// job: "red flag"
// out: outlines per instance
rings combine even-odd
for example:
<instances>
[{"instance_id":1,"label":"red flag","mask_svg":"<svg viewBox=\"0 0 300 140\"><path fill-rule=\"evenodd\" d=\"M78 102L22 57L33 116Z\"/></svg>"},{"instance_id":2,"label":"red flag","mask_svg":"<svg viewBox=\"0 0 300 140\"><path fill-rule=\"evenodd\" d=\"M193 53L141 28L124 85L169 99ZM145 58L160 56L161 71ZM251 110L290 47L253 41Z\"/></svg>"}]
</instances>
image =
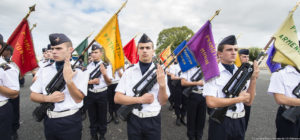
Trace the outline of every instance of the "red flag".
<instances>
[{"instance_id":1,"label":"red flag","mask_svg":"<svg viewBox=\"0 0 300 140\"><path fill-rule=\"evenodd\" d=\"M134 64L138 62L139 60L139 56L138 58L136 46L134 38L130 41L130 42L123 47L124 53L127 58L130 62L132 64Z\"/></svg>"},{"instance_id":2,"label":"red flag","mask_svg":"<svg viewBox=\"0 0 300 140\"><path fill-rule=\"evenodd\" d=\"M22 21L15 30L9 38L7 42L7 44L11 45L14 49L14 51L12 57L12 61L14 61L18 67L19 67L21 76L22 76L27 72L32 70L38 66L35 54L34 49L33 43L30 30L28 23L29 22L25 19L22 20Z\"/></svg>"}]
</instances>

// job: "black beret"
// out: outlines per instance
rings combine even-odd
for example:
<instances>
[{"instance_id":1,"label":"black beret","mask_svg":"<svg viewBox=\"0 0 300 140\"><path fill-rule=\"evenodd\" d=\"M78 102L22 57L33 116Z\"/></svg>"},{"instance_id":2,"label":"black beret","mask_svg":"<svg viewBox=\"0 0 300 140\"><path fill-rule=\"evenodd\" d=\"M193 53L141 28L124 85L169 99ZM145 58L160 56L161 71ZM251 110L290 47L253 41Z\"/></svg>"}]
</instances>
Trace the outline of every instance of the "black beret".
<instances>
[{"instance_id":1,"label":"black beret","mask_svg":"<svg viewBox=\"0 0 300 140\"><path fill-rule=\"evenodd\" d=\"M71 41L65 34L59 33L52 33L54 34L50 34L49 37L50 42L51 46L54 46L59 45L66 42L71 42Z\"/></svg>"},{"instance_id":2,"label":"black beret","mask_svg":"<svg viewBox=\"0 0 300 140\"><path fill-rule=\"evenodd\" d=\"M145 43L152 42L153 43L151 39L144 33L140 39L138 43Z\"/></svg>"},{"instance_id":3,"label":"black beret","mask_svg":"<svg viewBox=\"0 0 300 140\"><path fill-rule=\"evenodd\" d=\"M226 45L224 44L232 45L236 45L237 44L236 37L234 35L230 35L226 37L218 44L221 45Z\"/></svg>"},{"instance_id":4,"label":"black beret","mask_svg":"<svg viewBox=\"0 0 300 140\"><path fill-rule=\"evenodd\" d=\"M42 48L42 52L46 52L47 50L47 48Z\"/></svg>"},{"instance_id":5,"label":"black beret","mask_svg":"<svg viewBox=\"0 0 300 140\"><path fill-rule=\"evenodd\" d=\"M51 44L48 44L46 49L49 50L51 50Z\"/></svg>"},{"instance_id":6,"label":"black beret","mask_svg":"<svg viewBox=\"0 0 300 140\"><path fill-rule=\"evenodd\" d=\"M95 44L93 44L92 47L92 51L99 49L101 52L101 47L99 45Z\"/></svg>"},{"instance_id":7,"label":"black beret","mask_svg":"<svg viewBox=\"0 0 300 140\"><path fill-rule=\"evenodd\" d=\"M249 55L249 50L247 49L241 49L240 51L239 49L239 54L242 54Z\"/></svg>"}]
</instances>

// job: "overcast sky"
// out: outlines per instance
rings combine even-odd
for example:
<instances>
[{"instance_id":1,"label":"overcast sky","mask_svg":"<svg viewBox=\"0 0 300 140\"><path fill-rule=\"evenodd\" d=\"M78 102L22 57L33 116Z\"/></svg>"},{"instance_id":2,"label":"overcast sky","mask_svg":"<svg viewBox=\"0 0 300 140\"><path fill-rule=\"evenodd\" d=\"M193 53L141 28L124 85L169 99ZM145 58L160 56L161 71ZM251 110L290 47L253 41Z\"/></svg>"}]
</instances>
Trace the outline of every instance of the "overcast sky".
<instances>
[{"instance_id":1,"label":"overcast sky","mask_svg":"<svg viewBox=\"0 0 300 140\"><path fill-rule=\"evenodd\" d=\"M125 45L134 35L145 33L149 35L152 40L156 42L159 32L164 29L173 27L186 26L195 32L214 14L217 9L221 9L220 14L212 22L213 35L216 43L220 42L225 37L232 34L241 35L237 42L240 47L252 47L250 46L264 47L270 38L276 31L287 16L289 11L293 8L297 1L295 0L129 0L126 6L119 15L119 23L121 35L122 45ZM46 47L49 42L48 35L52 33L64 33L71 38L74 46L77 46L89 33L94 32L90 40L91 41L102 28L103 26L122 4L126 0L1 0L0 9L0 32L4 37L5 42L28 11L28 7L36 4L36 11L31 14L29 18L30 26L37 22L37 26L32 32L36 52L37 56L41 54L41 48ZM300 29L300 7L294 14L295 25Z\"/></svg>"}]
</instances>

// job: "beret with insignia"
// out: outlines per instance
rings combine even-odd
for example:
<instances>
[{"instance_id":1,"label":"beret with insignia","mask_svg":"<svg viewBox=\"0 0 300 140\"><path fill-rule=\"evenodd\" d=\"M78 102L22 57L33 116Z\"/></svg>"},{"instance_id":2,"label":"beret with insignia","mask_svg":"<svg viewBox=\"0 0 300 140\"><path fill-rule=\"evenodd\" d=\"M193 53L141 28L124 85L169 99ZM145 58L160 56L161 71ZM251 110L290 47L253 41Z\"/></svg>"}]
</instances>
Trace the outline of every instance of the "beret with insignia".
<instances>
[{"instance_id":1,"label":"beret with insignia","mask_svg":"<svg viewBox=\"0 0 300 140\"><path fill-rule=\"evenodd\" d=\"M101 50L101 47L98 45L97 44L93 44L92 47L92 51L97 50L97 49Z\"/></svg>"},{"instance_id":2,"label":"beret with insignia","mask_svg":"<svg viewBox=\"0 0 300 140\"><path fill-rule=\"evenodd\" d=\"M71 42L71 41L65 34L59 33L52 33L54 34L50 34L49 37L50 42L51 46L54 46L59 45L66 42Z\"/></svg>"},{"instance_id":3,"label":"beret with insignia","mask_svg":"<svg viewBox=\"0 0 300 140\"><path fill-rule=\"evenodd\" d=\"M242 54L249 55L249 50L247 49L241 49L240 51L239 49L239 54Z\"/></svg>"},{"instance_id":4,"label":"beret with insignia","mask_svg":"<svg viewBox=\"0 0 300 140\"><path fill-rule=\"evenodd\" d=\"M237 44L236 37L234 35L230 35L226 37L218 44L221 45L226 45L224 44L232 45L236 45Z\"/></svg>"},{"instance_id":5,"label":"beret with insignia","mask_svg":"<svg viewBox=\"0 0 300 140\"><path fill-rule=\"evenodd\" d=\"M138 42L139 43L145 43L152 42L153 43L151 39L144 33Z\"/></svg>"}]
</instances>

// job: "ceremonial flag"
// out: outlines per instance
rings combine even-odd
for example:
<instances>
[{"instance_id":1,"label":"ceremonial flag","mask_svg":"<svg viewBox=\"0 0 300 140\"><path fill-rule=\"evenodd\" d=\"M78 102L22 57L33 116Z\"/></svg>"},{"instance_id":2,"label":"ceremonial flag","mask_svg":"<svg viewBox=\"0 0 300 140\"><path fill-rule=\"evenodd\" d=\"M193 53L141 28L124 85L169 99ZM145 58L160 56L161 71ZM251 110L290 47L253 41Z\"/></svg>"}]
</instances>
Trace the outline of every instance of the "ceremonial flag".
<instances>
[{"instance_id":1,"label":"ceremonial flag","mask_svg":"<svg viewBox=\"0 0 300 140\"><path fill-rule=\"evenodd\" d=\"M124 67L124 55L121 41L119 27L118 20L118 16L119 15L115 14L113 16L106 24L95 38L95 41L102 45L105 51L105 55L110 62L112 66L112 74L114 77L114 74L116 70L121 68Z\"/></svg>"},{"instance_id":2,"label":"ceremonial flag","mask_svg":"<svg viewBox=\"0 0 300 140\"><path fill-rule=\"evenodd\" d=\"M194 57L187 46L182 52L181 51L186 45L187 42L184 40L173 52L176 56L180 51L181 53L181 54L178 55L177 58L179 64L182 72L185 72L194 67L198 65Z\"/></svg>"},{"instance_id":3,"label":"ceremonial flag","mask_svg":"<svg viewBox=\"0 0 300 140\"><path fill-rule=\"evenodd\" d=\"M296 27L294 23L293 16L293 12L290 12L288 16L277 32L272 36L276 38L275 40L275 44L276 52L273 58L273 61L276 62L283 64L285 64L297 67L297 69L300 69L300 51L299 44L298 40Z\"/></svg>"},{"instance_id":4,"label":"ceremonial flag","mask_svg":"<svg viewBox=\"0 0 300 140\"><path fill-rule=\"evenodd\" d=\"M206 81L210 79L220 75L220 74L217 61L217 54L215 46L214 40L211 29L211 25L210 21L207 21L201 28L190 40L187 44L187 45L189 48L193 53L196 59L200 65L202 69L204 76L204 77Z\"/></svg>"},{"instance_id":5,"label":"ceremonial flag","mask_svg":"<svg viewBox=\"0 0 300 140\"><path fill-rule=\"evenodd\" d=\"M76 48L77 49L75 49L79 56L81 55L84 50L85 50L88 45L88 37L82 41ZM86 51L82 57L83 61L83 66L87 66L88 62L88 51ZM80 59L79 57L78 59Z\"/></svg>"},{"instance_id":6,"label":"ceremonial flag","mask_svg":"<svg viewBox=\"0 0 300 140\"><path fill-rule=\"evenodd\" d=\"M22 76L27 72L32 70L38 67L37 60L35 55L33 43L31 34L29 26L27 19L23 19L19 25L17 27L9 38L7 42L7 44L11 45L14 49L12 56L12 61L19 67L21 76Z\"/></svg>"},{"instance_id":7,"label":"ceremonial flag","mask_svg":"<svg viewBox=\"0 0 300 140\"><path fill-rule=\"evenodd\" d=\"M174 57L169 57L169 58L167 57L171 55L171 47L173 43L172 43L159 55L161 60L164 61L165 61L164 64L166 66L170 63L173 58Z\"/></svg>"},{"instance_id":8,"label":"ceremonial flag","mask_svg":"<svg viewBox=\"0 0 300 140\"><path fill-rule=\"evenodd\" d=\"M136 64L139 60L138 53L137 55L137 50L134 38L124 46L123 49L125 55L130 62L132 64Z\"/></svg>"},{"instance_id":9,"label":"ceremonial flag","mask_svg":"<svg viewBox=\"0 0 300 140\"><path fill-rule=\"evenodd\" d=\"M268 54L268 58L266 62L266 63L268 66L271 72L272 73L281 68L281 64L279 63L273 62L272 60L274 55L276 51L275 46L274 48L274 44L272 44L272 46L268 49L267 54Z\"/></svg>"},{"instance_id":10,"label":"ceremonial flag","mask_svg":"<svg viewBox=\"0 0 300 140\"><path fill-rule=\"evenodd\" d=\"M236 60L235 59L235 64L238 68L239 67L241 66L241 62L239 53L237 53Z\"/></svg>"}]
</instances>

